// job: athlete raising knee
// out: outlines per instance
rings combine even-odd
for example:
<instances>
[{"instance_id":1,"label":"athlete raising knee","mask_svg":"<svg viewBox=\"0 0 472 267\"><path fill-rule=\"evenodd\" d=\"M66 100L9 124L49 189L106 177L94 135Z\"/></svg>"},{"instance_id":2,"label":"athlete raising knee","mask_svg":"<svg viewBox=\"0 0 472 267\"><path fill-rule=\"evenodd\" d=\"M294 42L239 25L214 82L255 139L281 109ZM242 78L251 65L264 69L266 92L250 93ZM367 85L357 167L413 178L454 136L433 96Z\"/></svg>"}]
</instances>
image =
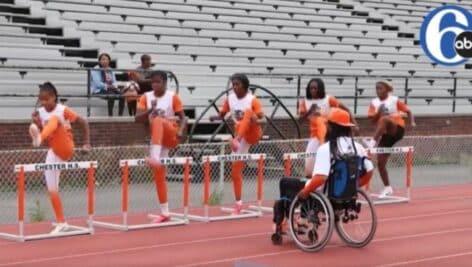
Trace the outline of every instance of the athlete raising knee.
<instances>
[{"instance_id":1,"label":"athlete raising knee","mask_svg":"<svg viewBox=\"0 0 472 267\"><path fill-rule=\"evenodd\" d=\"M405 131L405 123L402 117L401 112L407 113L410 124L414 128L416 125L413 115L408 106L390 93L395 89L389 81L383 80L376 83L376 92L378 97L372 100L368 110L368 116L372 122L377 124L377 127L373 137L373 143L370 144L371 147L375 146L382 147L391 147L403 138ZM384 198L389 195L393 195L393 188L390 186L388 174L386 167L390 154L378 154L377 157L379 173L385 188L379 193L379 198Z\"/></svg>"},{"instance_id":2,"label":"athlete raising knee","mask_svg":"<svg viewBox=\"0 0 472 267\"><path fill-rule=\"evenodd\" d=\"M340 108L350 113L349 109L334 97L326 94L324 82L319 78L313 78L308 83L306 89L306 98L300 101L299 111L300 119L306 119L309 121L310 133L310 138L306 148L306 153L315 153L320 145L324 143L327 130L326 125L326 118L331 108L334 107ZM315 157L307 157L305 160L305 176L310 178L315 164ZM358 131L356 119L352 115L351 118L352 122L356 125L354 130Z\"/></svg>"},{"instance_id":3,"label":"athlete raising knee","mask_svg":"<svg viewBox=\"0 0 472 267\"><path fill-rule=\"evenodd\" d=\"M229 141L234 155L248 153L251 145L256 144L262 136L262 128L260 124L265 123L266 119L260 101L254 95L249 92L249 81L246 75L242 74L234 74L231 78L233 93L231 93L225 101L218 115L210 117L210 121L219 120L223 119L229 111L235 124L235 137ZM236 161L232 163L232 174L234 191L236 203L233 212L235 215L240 214L242 207L242 173L244 166L244 161Z\"/></svg>"},{"instance_id":4,"label":"athlete raising knee","mask_svg":"<svg viewBox=\"0 0 472 267\"><path fill-rule=\"evenodd\" d=\"M146 159L152 169L156 186L156 189L160 205L161 214L153 220L153 223L159 223L169 221L170 217L167 195L166 174L166 170L165 166L161 165L159 159L169 157L169 151L177 146L180 140L185 134L187 121L185 116L180 98L173 92L167 90L167 73L163 71L154 71L150 77L153 91L148 92L140 97L135 118L135 122L149 122L151 135L150 156Z\"/></svg>"},{"instance_id":5,"label":"athlete raising knee","mask_svg":"<svg viewBox=\"0 0 472 267\"><path fill-rule=\"evenodd\" d=\"M32 119L33 123L30 125L29 132L33 141L33 146L38 147L44 142L48 144L49 148L46 158L46 164L66 162L72 158L74 151L74 145L70 123L78 123L83 130L84 143L83 148L86 152L90 150L89 126L87 120L78 115L68 107L58 103L58 94L54 85L50 82L46 82L40 86L39 95L40 108L32 114ZM51 203L56 217L57 224L51 233L56 233L63 232L68 230L68 226L64 218L61 200L59 193L60 170L44 170Z\"/></svg>"}]
</instances>

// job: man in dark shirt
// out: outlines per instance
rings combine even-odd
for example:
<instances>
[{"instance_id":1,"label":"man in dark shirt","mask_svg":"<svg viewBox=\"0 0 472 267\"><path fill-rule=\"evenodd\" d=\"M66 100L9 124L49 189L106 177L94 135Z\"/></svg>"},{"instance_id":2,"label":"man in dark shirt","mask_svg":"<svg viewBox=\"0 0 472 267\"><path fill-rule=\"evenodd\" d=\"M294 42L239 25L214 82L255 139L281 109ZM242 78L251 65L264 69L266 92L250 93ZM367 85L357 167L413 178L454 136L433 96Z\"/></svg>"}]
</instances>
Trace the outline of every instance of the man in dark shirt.
<instances>
[{"instance_id":1,"label":"man in dark shirt","mask_svg":"<svg viewBox=\"0 0 472 267\"><path fill-rule=\"evenodd\" d=\"M141 64L137 69L140 75L138 82L140 88L140 92L141 94L152 90L150 78L151 74L153 70L153 64L150 56L144 53L141 57Z\"/></svg>"}]
</instances>

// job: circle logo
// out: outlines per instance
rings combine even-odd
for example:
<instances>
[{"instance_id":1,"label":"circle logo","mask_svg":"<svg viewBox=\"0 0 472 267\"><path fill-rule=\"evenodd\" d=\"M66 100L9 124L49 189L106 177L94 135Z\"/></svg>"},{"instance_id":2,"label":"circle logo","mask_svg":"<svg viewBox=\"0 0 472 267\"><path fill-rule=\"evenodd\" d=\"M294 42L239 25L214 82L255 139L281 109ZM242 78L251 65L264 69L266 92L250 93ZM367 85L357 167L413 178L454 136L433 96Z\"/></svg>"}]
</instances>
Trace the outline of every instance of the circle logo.
<instances>
[{"instance_id":1,"label":"circle logo","mask_svg":"<svg viewBox=\"0 0 472 267\"><path fill-rule=\"evenodd\" d=\"M453 66L462 64L470 57L472 57L472 15L468 10L458 6L450 5L445 5L434 10L425 17L420 30L420 44L425 53L433 62L448 66Z\"/></svg>"}]
</instances>

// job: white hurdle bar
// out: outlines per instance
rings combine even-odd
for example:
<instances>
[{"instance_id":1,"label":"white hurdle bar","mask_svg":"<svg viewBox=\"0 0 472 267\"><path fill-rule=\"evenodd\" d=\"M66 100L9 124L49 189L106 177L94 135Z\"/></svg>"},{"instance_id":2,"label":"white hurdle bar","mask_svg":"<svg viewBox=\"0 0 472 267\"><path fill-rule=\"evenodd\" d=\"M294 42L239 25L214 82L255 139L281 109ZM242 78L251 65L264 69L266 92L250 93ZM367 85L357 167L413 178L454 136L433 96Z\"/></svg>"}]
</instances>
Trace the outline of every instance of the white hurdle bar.
<instances>
[{"instance_id":1,"label":"white hurdle bar","mask_svg":"<svg viewBox=\"0 0 472 267\"><path fill-rule=\"evenodd\" d=\"M154 228L168 226L172 226L188 224L187 214L188 216L189 188L190 166L192 163L192 157L174 157L172 158L161 158L160 162L163 166L174 165L184 165L184 182L183 195L184 211L183 216L179 216L175 217L173 213L171 213L171 220L167 222L157 223L131 224L128 223L128 204L129 200L128 196L129 178L129 167L137 167L148 166L144 159L128 159L120 160L119 165L122 170L122 223L113 223L101 221L93 221L93 226L123 231L141 229ZM157 215L148 214L148 218L155 218Z\"/></svg>"},{"instance_id":2,"label":"white hurdle bar","mask_svg":"<svg viewBox=\"0 0 472 267\"><path fill-rule=\"evenodd\" d=\"M296 153L285 153L283 154L284 166L285 176L291 176L292 160L299 160L308 158L312 158L316 157L316 152L300 152Z\"/></svg>"},{"instance_id":3,"label":"white hurdle bar","mask_svg":"<svg viewBox=\"0 0 472 267\"><path fill-rule=\"evenodd\" d=\"M406 196L396 196L394 195L383 198L382 199L378 198L378 194L370 193L373 203L379 205L383 204L404 203L408 203L411 199L411 192L412 170L413 159L414 147L412 146L406 146L402 147L385 147L371 148L367 149L369 155L378 154L399 154L406 153L406 161L405 159L406 167L405 179L406 191ZM367 190L369 191L370 184L367 184Z\"/></svg>"},{"instance_id":4,"label":"white hurdle bar","mask_svg":"<svg viewBox=\"0 0 472 267\"><path fill-rule=\"evenodd\" d=\"M201 160L204 166L204 194L203 198L204 206L204 216L188 214L188 219L198 221L207 222L238 219L259 217L262 216L261 206L263 194L263 173L264 161L268 155L260 153L261 154L239 154L219 155L203 156ZM209 211L210 184L211 168L210 163L215 162L233 162L236 161L258 161L257 182L257 196L258 210L256 211L248 209L243 209L239 215L231 215L210 216ZM231 213L232 209L221 207L220 210L226 213Z\"/></svg>"},{"instance_id":5,"label":"white hurdle bar","mask_svg":"<svg viewBox=\"0 0 472 267\"><path fill-rule=\"evenodd\" d=\"M406 174L405 178L406 190L406 196L389 196L383 199L379 199L377 194L370 194L373 198L374 204L383 204L400 203L409 202L411 199L411 190L412 168L412 162L414 147L410 146L403 147L392 147L390 148L382 147L366 149L369 155L376 154L386 154L384 153L394 154L407 153L406 162ZM310 152L308 153L302 152L300 153L286 153L283 155L284 163L285 176L291 176L292 160L299 160L307 158L316 156L316 152Z\"/></svg>"},{"instance_id":6,"label":"white hurdle bar","mask_svg":"<svg viewBox=\"0 0 472 267\"><path fill-rule=\"evenodd\" d=\"M52 163L23 164L15 165L14 172L17 173L18 201L18 230L19 234L0 233L0 238L23 242L24 241L46 239L70 236L90 234L94 233L93 225L92 225L94 210L94 180L95 170L97 167L97 161L80 161L76 162ZM42 234L26 235L25 232L24 214L25 208L25 173L49 170L75 170L78 169L88 169L87 185L88 189L88 227L84 227L72 225L69 224L68 231L55 234L48 233Z\"/></svg>"}]
</instances>

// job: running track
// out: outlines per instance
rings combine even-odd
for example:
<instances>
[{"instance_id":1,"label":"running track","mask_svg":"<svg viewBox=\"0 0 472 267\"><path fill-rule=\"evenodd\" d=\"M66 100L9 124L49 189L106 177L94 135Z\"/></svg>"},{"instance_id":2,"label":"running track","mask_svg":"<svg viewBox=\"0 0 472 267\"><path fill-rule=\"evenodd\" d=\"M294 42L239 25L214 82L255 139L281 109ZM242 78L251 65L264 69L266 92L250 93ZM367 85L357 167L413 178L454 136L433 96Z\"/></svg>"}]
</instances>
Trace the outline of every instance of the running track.
<instances>
[{"instance_id":1,"label":"running track","mask_svg":"<svg viewBox=\"0 0 472 267\"><path fill-rule=\"evenodd\" d=\"M382 266L386 267L401 266L472 266L472 184L450 186L417 188L413 190L413 201L408 204L400 204L377 206L379 221L377 233L372 243L362 249L355 249L344 246L334 233L333 238L325 249L317 253L303 253L286 237L282 246L273 246L270 240L271 230L271 217L268 215L262 218L233 221L205 223L194 223L184 226L123 232L98 229L94 236L84 236L70 237L51 240L31 241L24 243L0 240L0 267L7 266L49 267L60 266L229 266L252 267L277 266Z\"/></svg>"}]
</instances>

